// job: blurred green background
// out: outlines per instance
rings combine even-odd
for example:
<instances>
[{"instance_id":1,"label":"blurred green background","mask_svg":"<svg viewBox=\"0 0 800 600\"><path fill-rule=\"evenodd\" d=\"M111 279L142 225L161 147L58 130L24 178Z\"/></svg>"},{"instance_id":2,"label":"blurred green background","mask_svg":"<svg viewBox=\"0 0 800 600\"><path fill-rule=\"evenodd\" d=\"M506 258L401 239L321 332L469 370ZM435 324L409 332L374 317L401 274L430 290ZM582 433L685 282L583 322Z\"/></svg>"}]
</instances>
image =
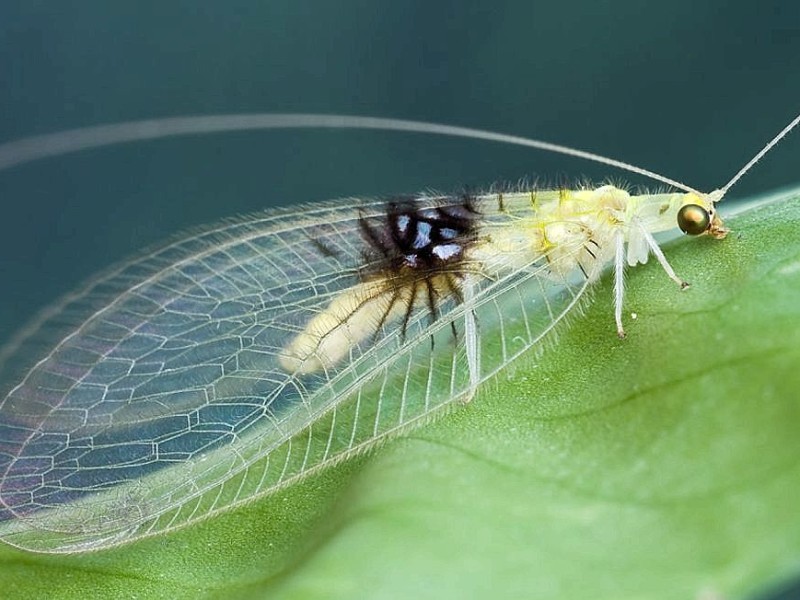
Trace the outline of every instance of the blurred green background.
<instances>
[{"instance_id":1,"label":"blurred green background","mask_svg":"<svg viewBox=\"0 0 800 600\"><path fill-rule=\"evenodd\" d=\"M535 137L595 151L644 166L705 190L722 185L764 142L800 110L800 3L773 1L543 1L447 2L350 0L245 2L163 1L61 3L29 0L4 0L0 5L0 141L102 123L168 116L252 112L318 112L386 116L449 123ZM381 196L432 188L449 191L524 178L631 178L588 163L495 144L399 133L282 131L227 134L166 140L99 149L32 163L0 173L0 344L34 313L101 268L186 227L270 206L346 196ZM731 197L740 197L799 181L800 136L795 134L744 180Z\"/></svg>"}]
</instances>

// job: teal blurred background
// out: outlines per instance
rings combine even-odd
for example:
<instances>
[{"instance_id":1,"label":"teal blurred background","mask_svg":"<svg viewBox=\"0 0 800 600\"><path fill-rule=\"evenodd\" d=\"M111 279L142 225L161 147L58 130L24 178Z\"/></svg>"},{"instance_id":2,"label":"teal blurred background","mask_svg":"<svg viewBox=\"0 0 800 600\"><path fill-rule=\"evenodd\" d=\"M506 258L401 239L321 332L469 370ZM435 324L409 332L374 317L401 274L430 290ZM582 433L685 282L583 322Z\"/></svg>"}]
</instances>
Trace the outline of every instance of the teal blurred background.
<instances>
[{"instance_id":1,"label":"teal blurred background","mask_svg":"<svg viewBox=\"0 0 800 600\"><path fill-rule=\"evenodd\" d=\"M373 115L442 122L535 137L595 151L641 165L705 190L722 185L761 145L800 110L800 3L771 1L539 1L451 2L350 0L245 2L163 1L61 3L29 0L2 0L0 14L0 143L30 135L111 122L169 116L255 112L316 112ZM0 344L34 313L100 269L181 229L270 206L346 196L382 196L432 188L449 191L524 178L631 178L585 162L489 143L382 132L284 131L189 137L104 148L31 163L0 173ZM800 134L793 135L743 181L732 196L750 195L800 181Z\"/></svg>"},{"instance_id":2,"label":"teal blurred background","mask_svg":"<svg viewBox=\"0 0 800 600\"><path fill-rule=\"evenodd\" d=\"M789 2L614 1L448 2L350 0L249 2L163 1L61 3L29 0L4 0L0 5L0 141L94 124L164 116L276 111L360 114L437 121L536 137L593 150L647 167L707 190L721 184L800 108L800 4ZM497 144L392 133L290 131L227 134L116 146L31 163L0 174L0 282L0 341L37 310L104 266L184 228L268 206L344 196L388 195L434 188L445 191L523 178L628 177L588 163ZM798 181L799 139L788 140L737 188L738 197Z\"/></svg>"}]
</instances>

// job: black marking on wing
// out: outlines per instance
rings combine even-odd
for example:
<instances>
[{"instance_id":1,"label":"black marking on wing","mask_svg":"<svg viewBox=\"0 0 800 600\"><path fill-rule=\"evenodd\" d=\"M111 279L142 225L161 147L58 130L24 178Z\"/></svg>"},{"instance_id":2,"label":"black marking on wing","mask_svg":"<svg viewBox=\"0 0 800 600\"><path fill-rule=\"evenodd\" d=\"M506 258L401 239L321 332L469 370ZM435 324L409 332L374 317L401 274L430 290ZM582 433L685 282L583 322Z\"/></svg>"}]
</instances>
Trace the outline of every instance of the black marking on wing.
<instances>
[{"instance_id":1,"label":"black marking on wing","mask_svg":"<svg viewBox=\"0 0 800 600\"><path fill-rule=\"evenodd\" d=\"M432 274L458 271L458 264L464 260L465 251L476 238L477 220L478 216L472 196L466 195L458 199L448 197L435 199L435 206L422 206L418 200L411 198L400 198L388 202L385 216L379 219L359 218L359 227L366 246L364 257L367 271L381 275L408 276L418 280L427 278Z\"/></svg>"},{"instance_id":2,"label":"black marking on wing","mask_svg":"<svg viewBox=\"0 0 800 600\"><path fill-rule=\"evenodd\" d=\"M404 335L417 301L426 304L432 323L439 318L441 302L450 299L459 304L463 299L460 283L467 273L467 250L476 240L480 213L476 210L474 198L467 193L459 197L441 197L422 200L410 197L396 198L388 202L385 214L379 217L359 217L359 228L365 247L363 254L362 278L366 280L385 280L390 287L411 289L411 296L403 318L402 329Z\"/></svg>"}]
</instances>

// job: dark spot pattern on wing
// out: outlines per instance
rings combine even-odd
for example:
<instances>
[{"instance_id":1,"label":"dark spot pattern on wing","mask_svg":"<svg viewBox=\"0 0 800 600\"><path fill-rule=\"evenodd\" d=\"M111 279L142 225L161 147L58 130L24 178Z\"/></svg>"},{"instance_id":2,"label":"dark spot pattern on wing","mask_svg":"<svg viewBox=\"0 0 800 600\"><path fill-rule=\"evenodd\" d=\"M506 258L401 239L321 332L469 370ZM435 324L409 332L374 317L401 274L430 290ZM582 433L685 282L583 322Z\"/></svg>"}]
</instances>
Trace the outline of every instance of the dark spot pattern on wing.
<instances>
[{"instance_id":1,"label":"dark spot pattern on wing","mask_svg":"<svg viewBox=\"0 0 800 600\"><path fill-rule=\"evenodd\" d=\"M441 303L449 299L459 303L463 301L461 283L468 269L466 251L476 240L480 213L476 210L474 198L466 194L459 197L450 196L431 198L404 197L392 199L387 203L385 213L379 217L359 218L359 228L365 245L361 275L366 280L382 280L393 293L393 299L389 311L401 297L409 298L401 327L403 335L416 305L420 302L427 306L432 322L438 319ZM401 294L403 289L410 290L410 294Z\"/></svg>"},{"instance_id":2,"label":"dark spot pattern on wing","mask_svg":"<svg viewBox=\"0 0 800 600\"><path fill-rule=\"evenodd\" d=\"M359 222L361 232L366 245L364 256L366 274L390 275L418 281L444 273L457 274L464 260L466 251L476 238L478 215L472 197L465 195L459 198L449 197L426 199L426 203L414 198L398 198L388 202L385 216L380 219L361 218Z\"/></svg>"}]
</instances>

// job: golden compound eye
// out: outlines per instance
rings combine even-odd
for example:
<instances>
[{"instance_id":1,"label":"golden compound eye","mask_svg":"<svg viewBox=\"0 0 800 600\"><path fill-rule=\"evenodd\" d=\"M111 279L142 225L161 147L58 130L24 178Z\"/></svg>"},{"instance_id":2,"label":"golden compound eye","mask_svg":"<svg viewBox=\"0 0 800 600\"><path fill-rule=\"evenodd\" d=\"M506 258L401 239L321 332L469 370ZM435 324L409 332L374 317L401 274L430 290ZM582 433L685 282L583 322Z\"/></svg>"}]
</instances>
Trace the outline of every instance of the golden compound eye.
<instances>
[{"instance_id":1,"label":"golden compound eye","mask_svg":"<svg viewBox=\"0 0 800 600\"><path fill-rule=\"evenodd\" d=\"M709 212L699 205L693 204L687 204L680 209L677 216L677 222L680 229L685 233L691 235L699 235L707 231L710 226L711 220Z\"/></svg>"}]
</instances>

